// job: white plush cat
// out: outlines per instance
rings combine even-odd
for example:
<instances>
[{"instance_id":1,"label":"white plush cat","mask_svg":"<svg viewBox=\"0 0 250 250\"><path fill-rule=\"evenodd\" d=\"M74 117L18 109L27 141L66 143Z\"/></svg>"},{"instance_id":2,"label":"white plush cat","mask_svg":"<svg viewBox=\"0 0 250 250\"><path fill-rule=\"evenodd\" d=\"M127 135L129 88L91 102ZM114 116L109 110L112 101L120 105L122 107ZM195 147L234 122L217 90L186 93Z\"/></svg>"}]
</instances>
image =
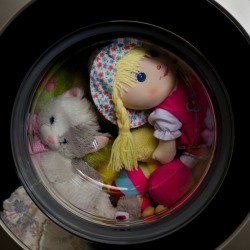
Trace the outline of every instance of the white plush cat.
<instances>
[{"instance_id":1,"label":"white plush cat","mask_svg":"<svg viewBox=\"0 0 250 250\"><path fill-rule=\"evenodd\" d=\"M83 97L83 92L78 88L72 88L63 95L55 98L47 103L38 115L38 125L42 142L52 150L41 153L39 156L35 155L31 156L34 164L46 177L55 192L61 196L63 200L84 211L100 216L113 219L117 216L117 208L119 211L118 216L122 212L122 217L137 218L140 216L140 206L137 198L125 197L120 200L116 209L111 203L109 196L103 189L103 184L98 172L90 166L85 163L82 158L85 154L97 151L105 146L109 140L108 135L98 132L99 128L96 115L89 101Z\"/></svg>"},{"instance_id":2,"label":"white plush cat","mask_svg":"<svg viewBox=\"0 0 250 250\"><path fill-rule=\"evenodd\" d=\"M83 91L79 88L72 88L65 93L61 96L55 98L50 101L43 107L38 116L38 125L40 129L40 137L43 142L53 150L60 152L63 141L62 135L70 128L79 125L83 125L92 127L92 129L97 131L100 129L98 124L96 115L91 104L87 99L83 97Z\"/></svg>"}]
</instances>

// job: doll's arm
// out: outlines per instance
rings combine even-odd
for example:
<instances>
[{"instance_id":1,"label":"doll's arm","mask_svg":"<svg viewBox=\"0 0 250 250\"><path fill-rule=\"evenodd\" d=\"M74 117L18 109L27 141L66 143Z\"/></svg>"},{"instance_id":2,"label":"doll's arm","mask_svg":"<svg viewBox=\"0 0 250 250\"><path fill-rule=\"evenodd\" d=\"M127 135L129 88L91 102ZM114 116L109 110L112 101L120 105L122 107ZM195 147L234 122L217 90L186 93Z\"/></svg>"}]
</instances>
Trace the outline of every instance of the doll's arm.
<instances>
[{"instance_id":1,"label":"doll's arm","mask_svg":"<svg viewBox=\"0 0 250 250\"><path fill-rule=\"evenodd\" d=\"M174 140L165 141L163 140L159 140L159 142L158 146L155 150L152 156L153 159L158 161L162 164L165 164L173 160L176 154L176 141Z\"/></svg>"},{"instance_id":2,"label":"doll's arm","mask_svg":"<svg viewBox=\"0 0 250 250\"><path fill-rule=\"evenodd\" d=\"M162 164L168 163L169 162L174 159L174 158L176 154L176 141L175 141L180 135L181 137L180 127L181 129L182 124L175 116L166 110L160 108L158 109L157 109L151 113L148 119L149 123L154 126L155 129L154 136L159 139L159 144L152 156L153 159L157 160Z\"/></svg>"}]
</instances>

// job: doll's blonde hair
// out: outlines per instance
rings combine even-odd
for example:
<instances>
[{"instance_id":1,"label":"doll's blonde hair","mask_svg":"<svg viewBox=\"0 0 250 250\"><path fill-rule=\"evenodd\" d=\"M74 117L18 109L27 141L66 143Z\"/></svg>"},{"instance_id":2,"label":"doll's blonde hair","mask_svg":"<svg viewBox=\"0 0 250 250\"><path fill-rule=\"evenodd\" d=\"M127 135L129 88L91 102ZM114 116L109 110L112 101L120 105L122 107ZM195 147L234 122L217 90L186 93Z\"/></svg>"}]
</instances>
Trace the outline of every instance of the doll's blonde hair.
<instances>
[{"instance_id":1,"label":"doll's blonde hair","mask_svg":"<svg viewBox=\"0 0 250 250\"><path fill-rule=\"evenodd\" d=\"M124 92L127 92L127 87L134 87L136 82L136 74L140 72L138 69L141 61L148 54L146 50L142 48L136 47L130 51L119 60L116 65L117 70L115 78L113 85L112 100L114 104L114 108L116 116L119 133L113 144L111 152L111 156L110 160L109 165L114 171L118 171L124 168L128 170L131 170L138 167L137 159L137 154L134 139L130 131L130 120L126 108L125 108L121 98Z\"/></svg>"}]
</instances>

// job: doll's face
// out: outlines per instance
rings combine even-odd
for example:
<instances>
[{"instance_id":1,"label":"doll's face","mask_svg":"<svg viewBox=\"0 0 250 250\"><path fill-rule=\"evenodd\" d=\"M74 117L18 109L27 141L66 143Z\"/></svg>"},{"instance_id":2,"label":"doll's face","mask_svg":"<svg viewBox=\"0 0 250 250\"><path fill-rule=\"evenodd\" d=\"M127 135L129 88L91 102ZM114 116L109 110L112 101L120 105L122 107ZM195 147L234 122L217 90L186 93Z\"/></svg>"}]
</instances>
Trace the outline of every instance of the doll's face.
<instances>
[{"instance_id":1,"label":"doll's face","mask_svg":"<svg viewBox=\"0 0 250 250\"><path fill-rule=\"evenodd\" d=\"M152 108L160 104L173 90L175 86L175 77L168 67L165 59L164 61L164 57L145 57L142 61L139 67L139 73L135 76L135 80L136 84L135 87L126 87L128 91L122 95L123 103L125 107L137 110L141 110L148 109Z\"/></svg>"}]
</instances>

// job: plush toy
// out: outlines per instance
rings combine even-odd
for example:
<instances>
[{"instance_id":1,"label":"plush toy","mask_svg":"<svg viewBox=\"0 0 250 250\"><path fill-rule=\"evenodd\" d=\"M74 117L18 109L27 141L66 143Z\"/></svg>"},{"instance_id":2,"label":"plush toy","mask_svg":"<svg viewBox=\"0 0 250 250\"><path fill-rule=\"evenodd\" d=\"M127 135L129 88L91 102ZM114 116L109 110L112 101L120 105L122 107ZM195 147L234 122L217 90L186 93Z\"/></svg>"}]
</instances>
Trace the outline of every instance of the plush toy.
<instances>
[{"instance_id":1,"label":"plush toy","mask_svg":"<svg viewBox=\"0 0 250 250\"><path fill-rule=\"evenodd\" d=\"M89 164L92 167L97 170L101 177L103 182L106 184L111 185L114 180L116 179L119 174L119 172L114 171L110 168L108 166L109 160L110 158L112 145L114 140L111 137L108 143L105 147L101 149L96 152L94 152L87 154L83 157L83 160Z\"/></svg>"},{"instance_id":2,"label":"plush toy","mask_svg":"<svg viewBox=\"0 0 250 250\"><path fill-rule=\"evenodd\" d=\"M150 162L152 166L158 165L156 161L152 159L152 155L158 144L158 139L153 136L154 129L150 124L146 124L138 128L134 128L131 132L135 142L135 146L137 153L137 161L142 162ZM119 171L115 171L108 166L111 154L111 151L114 140L110 139L109 143L103 148L96 152L85 155L83 159L91 166L97 170L101 176L104 183L109 185L113 183L113 182L118 176L120 172Z\"/></svg>"},{"instance_id":3,"label":"plush toy","mask_svg":"<svg viewBox=\"0 0 250 250\"><path fill-rule=\"evenodd\" d=\"M131 197L136 196L139 202L142 214L142 217L146 217L155 214L155 209L153 205L152 201L148 192L148 180L150 176L159 166L159 162L147 162L145 163L139 162L137 169L133 170L122 170L117 178L113 182L111 187L109 191L112 195L114 197L119 201L120 198L125 195Z\"/></svg>"},{"instance_id":4,"label":"plush toy","mask_svg":"<svg viewBox=\"0 0 250 250\"><path fill-rule=\"evenodd\" d=\"M41 81L33 100L34 113L38 114L46 103L55 97L61 95L71 88L76 87L84 86L85 83L84 78L76 66L70 66L59 61L56 65L51 68Z\"/></svg>"},{"instance_id":5,"label":"plush toy","mask_svg":"<svg viewBox=\"0 0 250 250\"><path fill-rule=\"evenodd\" d=\"M62 61L60 61L50 69L43 78L40 83L35 93L32 104L31 112L33 115L28 117L27 125L27 129L33 129L32 130L35 136L29 139L33 141L29 145L29 150L30 154L35 154L38 152L46 151L47 149L45 145L41 141L38 135L37 119L37 115L41 110L44 105L53 98L63 94L69 89L75 87L79 87L84 85L84 79L79 71L76 66L70 66L66 64ZM30 128L28 126L32 126Z\"/></svg>"},{"instance_id":6,"label":"plush toy","mask_svg":"<svg viewBox=\"0 0 250 250\"><path fill-rule=\"evenodd\" d=\"M128 170L137 169L137 154L135 144L130 129L141 125L147 121L155 127L154 136L159 139L159 143L152 156L156 160L162 164L150 177L148 183L149 192L154 201L165 206L171 206L181 198L193 185L193 180L191 169L198 161L199 151L206 143L201 135L208 106L207 99L200 82L194 77L187 78L179 68L178 59L171 56L161 49L155 51L148 45L144 46L142 41L134 38L121 38L102 48L93 61L90 73L90 88L93 99L99 111L110 121L118 125L119 134L113 145L111 154L110 165L115 171L123 167ZM176 155L176 148L182 149L180 155ZM150 115L146 117L145 110L150 110Z\"/></svg>"},{"instance_id":7,"label":"plush toy","mask_svg":"<svg viewBox=\"0 0 250 250\"><path fill-rule=\"evenodd\" d=\"M135 145L135 149L137 153L137 161L142 162L154 162L153 155L153 153L157 147L159 140L153 136L154 132L154 130L152 126L148 124L144 125L130 130L133 137Z\"/></svg>"},{"instance_id":8,"label":"plush toy","mask_svg":"<svg viewBox=\"0 0 250 250\"><path fill-rule=\"evenodd\" d=\"M49 101L42 109L38 115L37 121L41 140L50 150L42 153L38 156L33 154L32 159L36 168L46 176L50 185L53 185L54 190L60 194L65 200L80 209L98 216L101 216L112 219L117 218L128 218L132 219L140 217L140 206L138 200L134 197L123 197L118 203L117 208L112 206L109 196L103 189L104 185L97 171L82 160L83 156L88 153L95 152L106 146L109 140L108 135L104 134L98 132L99 127L95 113L91 106L90 102L85 98L83 98L83 92L78 88L72 88L64 94Z\"/></svg>"},{"instance_id":9,"label":"plush toy","mask_svg":"<svg viewBox=\"0 0 250 250\"><path fill-rule=\"evenodd\" d=\"M137 169L129 171L130 170L114 171L108 167L108 165L110 158L112 145L114 140L112 138L109 142L105 147L96 152L85 155L84 159L88 164L96 169L100 175L104 183L110 185L108 191L115 200L116 202L125 195L130 196L136 196L140 204L141 211L142 213L142 217L146 217L151 215L155 213L155 209L154 209L150 198L148 192L147 182L152 172L159 166L158 162L152 159L152 155L158 144L158 140L153 135L154 131L152 125L146 124L140 127L132 129L131 133L135 141L135 146L138 154L138 158L139 164Z\"/></svg>"},{"instance_id":10,"label":"plush toy","mask_svg":"<svg viewBox=\"0 0 250 250\"><path fill-rule=\"evenodd\" d=\"M138 155L138 159L139 163L137 169L129 171L130 170L114 171L108 167L108 165L110 158L112 145L114 140L112 138L109 142L104 148L96 152L85 155L84 159L88 164L96 169L100 175L104 183L110 185L108 191L115 200L116 202L125 195L132 197L136 196L139 202L143 218L151 215L155 213L155 209L149 196L148 191L147 183L150 176L153 171L160 166L158 162L152 159L152 155L158 144L158 140L153 135L153 128L150 124L146 124L140 127L132 129L131 133L135 141L135 145ZM159 210L159 206L157 206L156 210Z\"/></svg>"}]
</instances>

